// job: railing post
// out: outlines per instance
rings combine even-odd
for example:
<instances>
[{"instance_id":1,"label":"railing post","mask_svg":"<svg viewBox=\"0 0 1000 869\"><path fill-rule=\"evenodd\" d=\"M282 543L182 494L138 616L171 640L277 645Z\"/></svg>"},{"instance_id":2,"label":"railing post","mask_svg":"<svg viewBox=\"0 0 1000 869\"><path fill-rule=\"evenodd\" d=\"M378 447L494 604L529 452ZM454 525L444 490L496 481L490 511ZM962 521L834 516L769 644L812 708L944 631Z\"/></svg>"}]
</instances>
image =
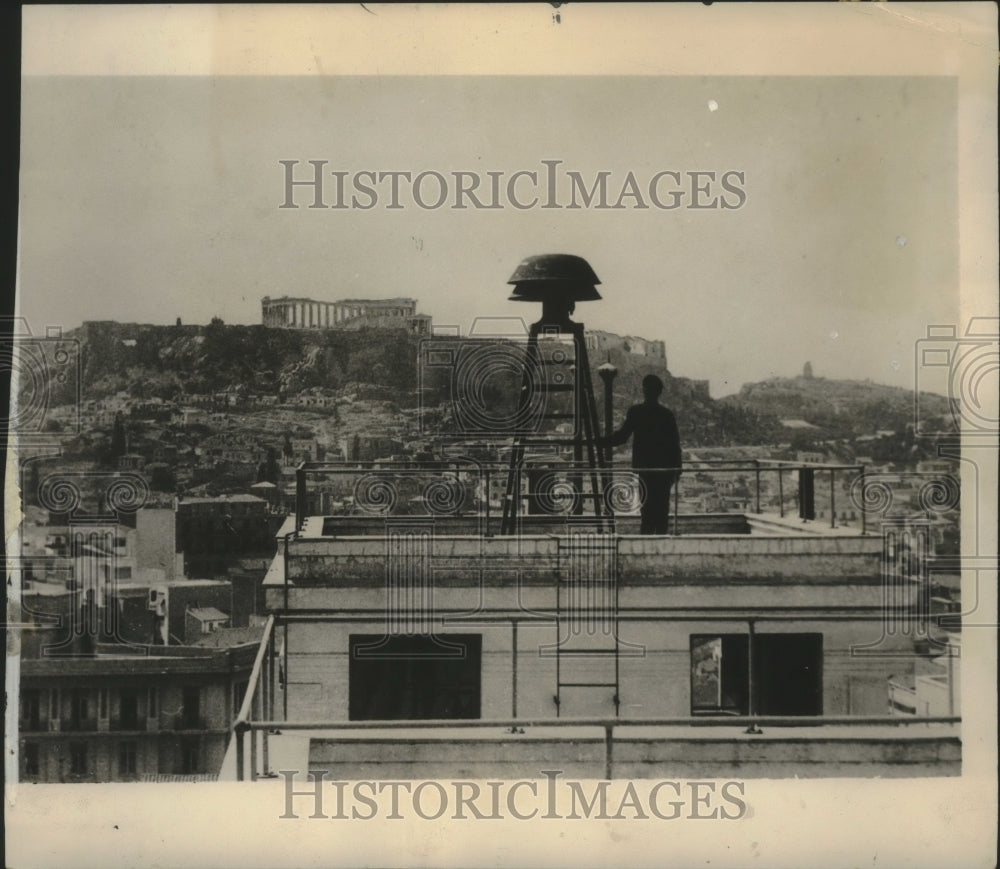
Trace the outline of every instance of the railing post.
<instances>
[{"instance_id":1,"label":"railing post","mask_svg":"<svg viewBox=\"0 0 1000 869\"><path fill-rule=\"evenodd\" d=\"M516 720L517 716L517 683L518 643L518 622L516 618L511 618L512 630L512 718Z\"/></svg>"},{"instance_id":2,"label":"railing post","mask_svg":"<svg viewBox=\"0 0 1000 869\"><path fill-rule=\"evenodd\" d=\"M783 481L783 475L782 468L778 467L778 472L779 506L779 514L782 519L784 516Z\"/></svg>"},{"instance_id":3,"label":"railing post","mask_svg":"<svg viewBox=\"0 0 1000 869\"><path fill-rule=\"evenodd\" d=\"M865 489L866 475L866 465L860 466L860 477L861 483L859 493L860 491L861 532L864 536L867 532L866 523Z\"/></svg>"},{"instance_id":4,"label":"railing post","mask_svg":"<svg viewBox=\"0 0 1000 869\"><path fill-rule=\"evenodd\" d=\"M267 701L270 688L269 680L271 675L265 661L265 665L261 669L261 675L262 691L258 705L259 715L260 720L267 720ZM269 754L268 731L263 728L261 737L262 741L262 773L266 778L269 774ZM265 659L267 653L265 649Z\"/></svg>"},{"instance_id":5,"label":"railing post","mask_svg":"<svg viewBox=\"0 0 1000 869\"><path fill-rule=\"evenodd\" d=\"M274 721L275 705L275 629L272 622L272 628L268 640L268 658L269 680L268 707L267 718Z\"/></svg>"},{"instance_id":6,"label":"railing post","mask_svg":"<svg viewBox=\"0 0 1000 869\"><path fill-rule=\"evenodd\" d=\"M305 469L304 465L300 465L296 470L296 511L295 532L301 531L307 511L307 495Z\"/></svg>"},{"instance_id":7,"label":"railing post","mask_svg":"<svg viewBox=\"0 0 1000 869\"><path fill-rule=\"evenodd\" d=\"M245 771L245 756L244 735L246 728L244 722L238 722L234 727L234 731L236 743L236 769L237 781L244 781Z\"/></svg>"},{"instance_id":8,"label":"railing post","mask_svg":"<svg viewBox=\"0 0 1000 869\"><path fill-rule=\"evenodd\" d=\"M756 702L756 687L754 679L754 656L755 622L751 618L748 623L748 717L755 719L757 715ZM749 734L757 734L762 733L756 722L752 720L745 732Z\"/></svg>"},{"instance_id":9,"label":"railing post","mask_svg":"<svg viewBox=\"0 0 1000 869\"><path fill-rule=\"evenodd\" d=\"M675 481L673 486L674 492L674 536L680 536L679 508L679 498L680 478L678 477Z\"/></svg>"},{"instance_id":10,"label":"railing post","mask_svg":"<svg viewBox=\"0 0 1000 869\"><path fill-rule=\"evenodd\" d=\"M250 740L250 781L254 782L258 779L257 768L257 732L250 725L254 719L253 708L257 701L259 694L254 690L255 686L252 683L247 690L254 691L254 697L251 703L251 709L248 721L248 728Z\"/></svg>"},{"instance_id":11,"label":"railing post","mask_svg":"<svg viewBox=\"0 0 1000 869\"><path fill-rule=\"evenodd\" d=\"M605 773L604 778L610 781L612 778L613 756L613 733L614 723L607 723L605 726Z\"/></svg>"},{"instance_id":12,"label":"railing post","mask_svg":"<svg viewBox=\"0 0 1000 869\"><path fill-rule=\"evenodd\" d=\"M831 469L830 474L830 498L831 520L831 528L836 528L835 495L835 476L836 472L835 469Z\"/></svg>"},{"instance_id":13,"label":"railing post","mask_svg":"<svg viewBox=\"0 0 1000 869\"><path fill-rule=\"evenodd\" d=\"M288 625L286 620L282 626L283 634L283 642L282 646L283 658L279 657L279 669L283 677L282 682L282 715L283 721L288 721L288 702L289 692L288 688L289 680L288 663L289 659L288 650Z\"/></svg>"},{"instance_id":14,"label":"railing post","mask_svg":"<svg viewBox=\"0 0 1000 869\"><path fill-rule=\"evenodd\" d=\"M484 536L488 538L491 537L490 525L491 513L490 503L492 491L491 484L491 474L488 467L484 470L485 476L485 500L484 523Z\"/></svg>"},{"instance_id":15,"label":"railing post","mask_svg":"<svg viewBox=\"0 0 1000 869\"><path fill-rule=\"evenodd\" d=\"M799 483L798 489L799 513L803 521L815 520L815 497L814 470L801 465L798 469Z\"/></svg>"},{"instance_id":16,"label":"railing post","mask_svg":"<svg viewBox=\"0 0 1000 869\"><path fill-rule=\"evenodd\" d=\"M955 700L954 669L953 657L954 651L953 645L950 638L947 643L947 659L948 663L947 670L949 709L949 716L955 716Z\"/></svg>"},{"instance_id":17,"label":"railing post","mask_svg":"<svg viewBox=\"0 0 1000 869\"><path fill-rule=\"evenodd\" d=\"M761 481L761 477L760 464L758 459L754 459L755 479L755 512L760 515L761 511L760 487Z\"/></svg>"}]
</instances>

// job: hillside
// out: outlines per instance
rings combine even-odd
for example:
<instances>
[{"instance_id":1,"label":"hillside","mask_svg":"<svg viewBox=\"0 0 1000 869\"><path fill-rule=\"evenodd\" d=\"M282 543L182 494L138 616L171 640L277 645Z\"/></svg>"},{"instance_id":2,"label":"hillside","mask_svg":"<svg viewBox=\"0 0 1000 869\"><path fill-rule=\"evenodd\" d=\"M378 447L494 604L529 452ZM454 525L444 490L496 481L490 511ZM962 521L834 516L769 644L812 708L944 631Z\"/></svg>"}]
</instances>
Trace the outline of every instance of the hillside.
<instances>
[{"instance_id":1,"label":"hillside","mask_svg":"<svg viewBox=\"0 0 1000 869\"><path fill-rule=\"evenodd\" d=\"M781 420L802 420L818 428L815 438L848 438L875 434L880 431L902 431L914 422L914 393L907 389L882 385L866 381L830 380L825 378L800 376L793 378L772 378L759 383L745 384L738 394L720 399L719 404L729 407L742 409ZM933 414L946 415L949 410L948 400L942 396L921 392L921 410Z\"/></svg>"},{"instance_id":2,"label":"hillside","mask_svg":"<svg viewBox=\"0 0 1000 869\"><path fill-rule=\"evenodd\" d=\"M381 385L404 394L412 393L416 380L417 337L404 331L375 329L355 331L316 332L225 324L217 320L206 326L158 326L104 322L87 324L66 336L79 341L83 397L98 399L124 389L136 398L159 397L170 401L183 394L197 395L220 391L236 390L258 395L286 396L314 387L337 389L351 382Z\"/></svg>"},{"instance_id":3,"label":"hillside","mask_svg":"<svg viewBox=\"0 0 1000 869\"><path fill-rule=\"evenodd\" d=\"M83 399L99 399L124 391L137 400L156 397L183 404L187 397L223 392L273 397L282 403L307 390L357 393L358 384L376 387L378 394L403 409L417 406L419 337L401 330L311 331L225 324L217 320L206 326L165 326L91 322L67 334L71 356L77 347ZM618 425L629 405L641 400L641 380L649 372L665 380L664 402L676 412L684 442L689 446L777 444L790 441L795 433L782 425L781 420L803 420L818 428L808 430L812 439L849 438L889 430L903 431L913 418L913 395L908 390L865 382L830 380L819 377L776 378L744 386L739 393L716 401L709 396L707 382L672 376L662 359L613 349L591 360L600 417L603 421L603 387L595 367L609 360L619 369L614 385L614 416ZM57 405L74 399L71 378L54 388L50 403ZM928 407L943 414L949 409L944 397L928 396ZM447 398L447 374L439 371L437 400Z\"/></svg>"}]
</instances>

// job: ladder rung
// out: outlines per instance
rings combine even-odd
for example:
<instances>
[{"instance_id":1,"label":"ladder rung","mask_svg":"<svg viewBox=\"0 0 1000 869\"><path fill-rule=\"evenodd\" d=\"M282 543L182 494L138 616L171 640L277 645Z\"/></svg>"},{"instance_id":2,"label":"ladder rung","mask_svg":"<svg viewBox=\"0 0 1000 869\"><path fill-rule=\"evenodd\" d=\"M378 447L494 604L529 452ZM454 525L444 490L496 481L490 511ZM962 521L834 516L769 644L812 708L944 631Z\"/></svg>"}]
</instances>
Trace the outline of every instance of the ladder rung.
<instances>
[{"instance_id":1,"label":"ladder rung","mask_svg":"<svg viewBox=\"0 0 1000 869\"><path fill-rule=\"evenodd\" d=\"M604 498L604 492L593 493L595 492L576 492L571 496L575 498ZM519 497L524 499L548 494L544 492L534 492L520 493ZM570 497L568 494L566 497Z\"/></svg>"},{"instance_id":2,"label":"ladder rung","mask_svg":"<svg viewBox=\"0 0 1000 869\"><path fill-rule=\"evenodd\" d=\"M557 654L564 655L578 655L582 656L591 655L595 656L610 655L616 654L618 650L616 649L561 649Z\"/></svg>"},{"instance_id":3,"label":"ladder rung","mask_svg":"<svg viewBox=\"0 0 1000 869\"><path fill-rule=\"evenodd\" d=\"M596 682L559 682L558 685L560 688L565 687L599 687L618 688L617 684L613 682L608 683Z\"/></svg>"}]
</instances>

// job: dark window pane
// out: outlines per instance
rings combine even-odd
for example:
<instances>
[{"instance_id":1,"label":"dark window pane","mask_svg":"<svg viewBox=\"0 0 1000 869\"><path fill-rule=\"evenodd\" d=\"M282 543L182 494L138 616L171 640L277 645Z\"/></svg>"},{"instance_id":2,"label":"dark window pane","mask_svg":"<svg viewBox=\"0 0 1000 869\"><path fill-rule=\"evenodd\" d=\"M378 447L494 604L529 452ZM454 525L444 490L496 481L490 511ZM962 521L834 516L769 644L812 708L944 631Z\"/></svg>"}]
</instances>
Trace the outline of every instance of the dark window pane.
<instances>
[{"instance_id":1,"label":"dark window pane","mask_svg":"<svg viewBox=\"0 0 1000 869\"><path fill-rule=\"evenodd\" d=\"M462 635L381 637L377 635L355 635L350 637L350 683L349 716L351 720L470 719L480 718L481 662L481 635Z\"/></svg>"}]
</instances>

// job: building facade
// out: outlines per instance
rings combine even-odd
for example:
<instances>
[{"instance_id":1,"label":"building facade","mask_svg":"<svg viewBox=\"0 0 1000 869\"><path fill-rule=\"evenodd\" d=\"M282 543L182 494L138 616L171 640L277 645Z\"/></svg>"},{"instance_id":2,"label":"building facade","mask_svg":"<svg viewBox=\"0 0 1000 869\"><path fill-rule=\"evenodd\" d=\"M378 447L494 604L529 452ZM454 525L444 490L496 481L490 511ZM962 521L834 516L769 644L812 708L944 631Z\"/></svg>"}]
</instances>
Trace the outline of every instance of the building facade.
<instances>
[{"instance_id":1,"label":"building facade","mask_svg":"<svg viewBox=\"0 0 1000 869\"><path fill-rule=\"evenodd\" d=\"M269 551L273 546L273 531L268 500L252 495L237 494L214 497L183 497L176 502L176 551L183 560L184 574L189 577L210 577L223 574L236 557Z\"/></svg>"},{"instance_id":2,"label":"building facade","mask_svg":"<svg viewBox=\"0 0 1000 869\"><path fill-rule=\"evenodd\" d=\"M169 774L215 779L222 763L229 731L250 675L258 644L252 642L225 649L174 647L138 647L100 646L93 655L26 659L20 662L19 763L21 782L129 782Z\"/></svg>"},{"instance_id":3,"label":"building facade","mask_svg":"<svg viewBox=\"0 0 1000 869\"><path fill-rule=\"evenodd\" d=\"M616 334L597 330L588 330L586 337L588 351L592 354L595 359L600 358L600 353L614 350L662 361L665 367L667 362L665 342L661 340L652 340L634 336L620 336Z\"/></svg>"}]
</instances>

